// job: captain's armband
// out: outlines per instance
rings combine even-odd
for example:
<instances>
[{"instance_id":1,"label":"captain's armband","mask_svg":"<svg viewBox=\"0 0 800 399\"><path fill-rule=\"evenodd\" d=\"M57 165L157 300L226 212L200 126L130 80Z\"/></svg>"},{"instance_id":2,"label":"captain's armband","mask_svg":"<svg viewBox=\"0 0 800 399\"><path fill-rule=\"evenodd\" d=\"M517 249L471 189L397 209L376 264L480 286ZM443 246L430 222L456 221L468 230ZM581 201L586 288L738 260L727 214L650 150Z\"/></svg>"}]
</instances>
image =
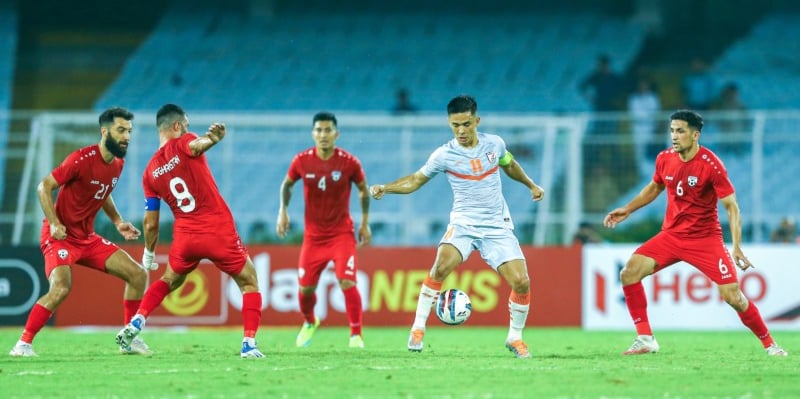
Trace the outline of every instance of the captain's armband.
<instances>
[{"instance_id":1,"label":"captain's armband","mask_svg":"<svg viewBox=\"0 0 800 399\"><path fill-rule=\"evenodd\" d=\"M152 197L149 197L145 198L145 211L159 211L160 207L160 199L158 198Z\"/></svg>"},{"instance_id":2,"label":"captain's armband","mask_svg":"<svg viewBox=\"0 0 800 399\"><path fill-rule=\"evenodd\" d=\"M500 158L498 162L500 166L506 166L510 164L513 159L514 159L512 154L510 151L506 151L505 155L504 156Z\"/></svg>"}]
</instances>

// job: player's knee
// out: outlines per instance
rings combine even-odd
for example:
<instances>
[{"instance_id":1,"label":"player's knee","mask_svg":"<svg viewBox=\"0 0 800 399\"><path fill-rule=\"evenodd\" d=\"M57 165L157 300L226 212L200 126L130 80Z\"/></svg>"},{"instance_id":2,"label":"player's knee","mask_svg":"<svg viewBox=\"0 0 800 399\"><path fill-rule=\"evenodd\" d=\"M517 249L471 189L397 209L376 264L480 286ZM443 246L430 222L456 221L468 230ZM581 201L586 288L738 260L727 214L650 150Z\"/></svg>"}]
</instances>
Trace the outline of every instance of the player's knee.
<instances>
[{"instance_id":1,"label":"player's knee","mask_svg":"<svg viewBox=\"0 0 800 399\"><path fill-rule=\"evenodd\" d=\"M71 290L71 284L52 284L47 294L50 298L51 301L57 304L63 301L69 294Z\"/></svg>"},{"instance_id":2,"label":"player's knee","mask_svg":"<svg viewBox=\"0 0 800 399\"><path fill-rule=\"evenodd\" d=\"M629 260L620 272L620 279L623 285L633 284L641 281L644 276L642 270L644 269L640 263L633 260Z\"/></svg>"},{"instance_id":3,"label":"player's knee","mask_svg":"<svg viewBox=\"0 0 800 399\"><path fill-rule=\"evenodd\" d=\"M129 285L137 289L144 291L147 283L147 272L142 269L136 267L131 269L130 273L128 273L128 277L126 281Z\"/></svg>"},{"instance_id":4,"label":"player's knee","mask_svg":"<svg viewBox=\"0 0 800 399\"><path fill-rule=\"evenodd\" d=\"M527 275L523 275L514 278L510 283L514 292L519 293L528 293L530 289L530 279Z\"/></svg>"}]
</instances>

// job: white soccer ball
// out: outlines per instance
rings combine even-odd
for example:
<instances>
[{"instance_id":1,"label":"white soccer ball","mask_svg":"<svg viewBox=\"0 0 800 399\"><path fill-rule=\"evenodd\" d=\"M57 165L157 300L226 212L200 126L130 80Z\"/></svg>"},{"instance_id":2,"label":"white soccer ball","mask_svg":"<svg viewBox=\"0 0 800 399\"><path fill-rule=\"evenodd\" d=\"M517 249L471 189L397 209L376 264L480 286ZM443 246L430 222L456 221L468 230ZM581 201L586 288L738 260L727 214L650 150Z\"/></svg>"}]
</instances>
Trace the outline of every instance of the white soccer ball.
<instances>
[{"instance_id":1,"label":"white soccer ball","mask_svg":"<svg viewBox=\"0 0 800 399\"><path fill-rule=\"evenodd\" d=\"M435 303L435 311L436 315L442 323L449 325L458 325L464 323L469 318L472 309L471 302L467 294L457 289L450 289L440 293Z\"/></svg>"}]
</instances>

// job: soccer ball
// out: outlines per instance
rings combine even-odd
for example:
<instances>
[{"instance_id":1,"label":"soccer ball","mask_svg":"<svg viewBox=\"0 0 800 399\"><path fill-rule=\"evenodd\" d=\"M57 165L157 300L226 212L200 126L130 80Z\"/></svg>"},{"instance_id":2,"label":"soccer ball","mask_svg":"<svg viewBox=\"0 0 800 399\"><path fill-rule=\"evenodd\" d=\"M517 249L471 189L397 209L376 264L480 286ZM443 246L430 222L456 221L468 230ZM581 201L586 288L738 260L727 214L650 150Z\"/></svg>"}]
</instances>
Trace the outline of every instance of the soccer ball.
<instances>
[{"instance_id":1,"label":"soccer ball","mask_svg":"<svg viewBox=\"0 0 800 399\"><path fill-rule=\"evenodd\" d=\"M435 311L436 315L442 323L449 325L458 325L464 323L470 316L472 308L470 300L467 294L457 289L450 289L440 293L435 303Z\"/></svg>"}]
</instances>

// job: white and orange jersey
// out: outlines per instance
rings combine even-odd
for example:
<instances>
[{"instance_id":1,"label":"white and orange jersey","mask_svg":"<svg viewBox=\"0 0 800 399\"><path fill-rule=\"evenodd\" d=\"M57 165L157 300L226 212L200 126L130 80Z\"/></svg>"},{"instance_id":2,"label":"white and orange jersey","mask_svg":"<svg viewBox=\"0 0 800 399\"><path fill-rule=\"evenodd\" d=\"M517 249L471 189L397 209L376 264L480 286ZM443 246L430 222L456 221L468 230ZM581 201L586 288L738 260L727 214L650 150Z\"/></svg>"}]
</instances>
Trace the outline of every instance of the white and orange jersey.
<instances>
[{"instance_id":1,"label":"white and orange jersey","mask_svg":"<svg viewBox=\"0 0 800 399\"><path fill-rule=\"evenodd\" d=\"M450 219L451 224L481 227L513 228L513 224L507 204L502 193L502 184L499 172L499 161L506 153L505 143L498 135L477 133L478 144L471 148L464 148L454 138L434 151L419 172L430 178L441 172L446 173L454 198Z\"/></svg>"}]
</instances>

